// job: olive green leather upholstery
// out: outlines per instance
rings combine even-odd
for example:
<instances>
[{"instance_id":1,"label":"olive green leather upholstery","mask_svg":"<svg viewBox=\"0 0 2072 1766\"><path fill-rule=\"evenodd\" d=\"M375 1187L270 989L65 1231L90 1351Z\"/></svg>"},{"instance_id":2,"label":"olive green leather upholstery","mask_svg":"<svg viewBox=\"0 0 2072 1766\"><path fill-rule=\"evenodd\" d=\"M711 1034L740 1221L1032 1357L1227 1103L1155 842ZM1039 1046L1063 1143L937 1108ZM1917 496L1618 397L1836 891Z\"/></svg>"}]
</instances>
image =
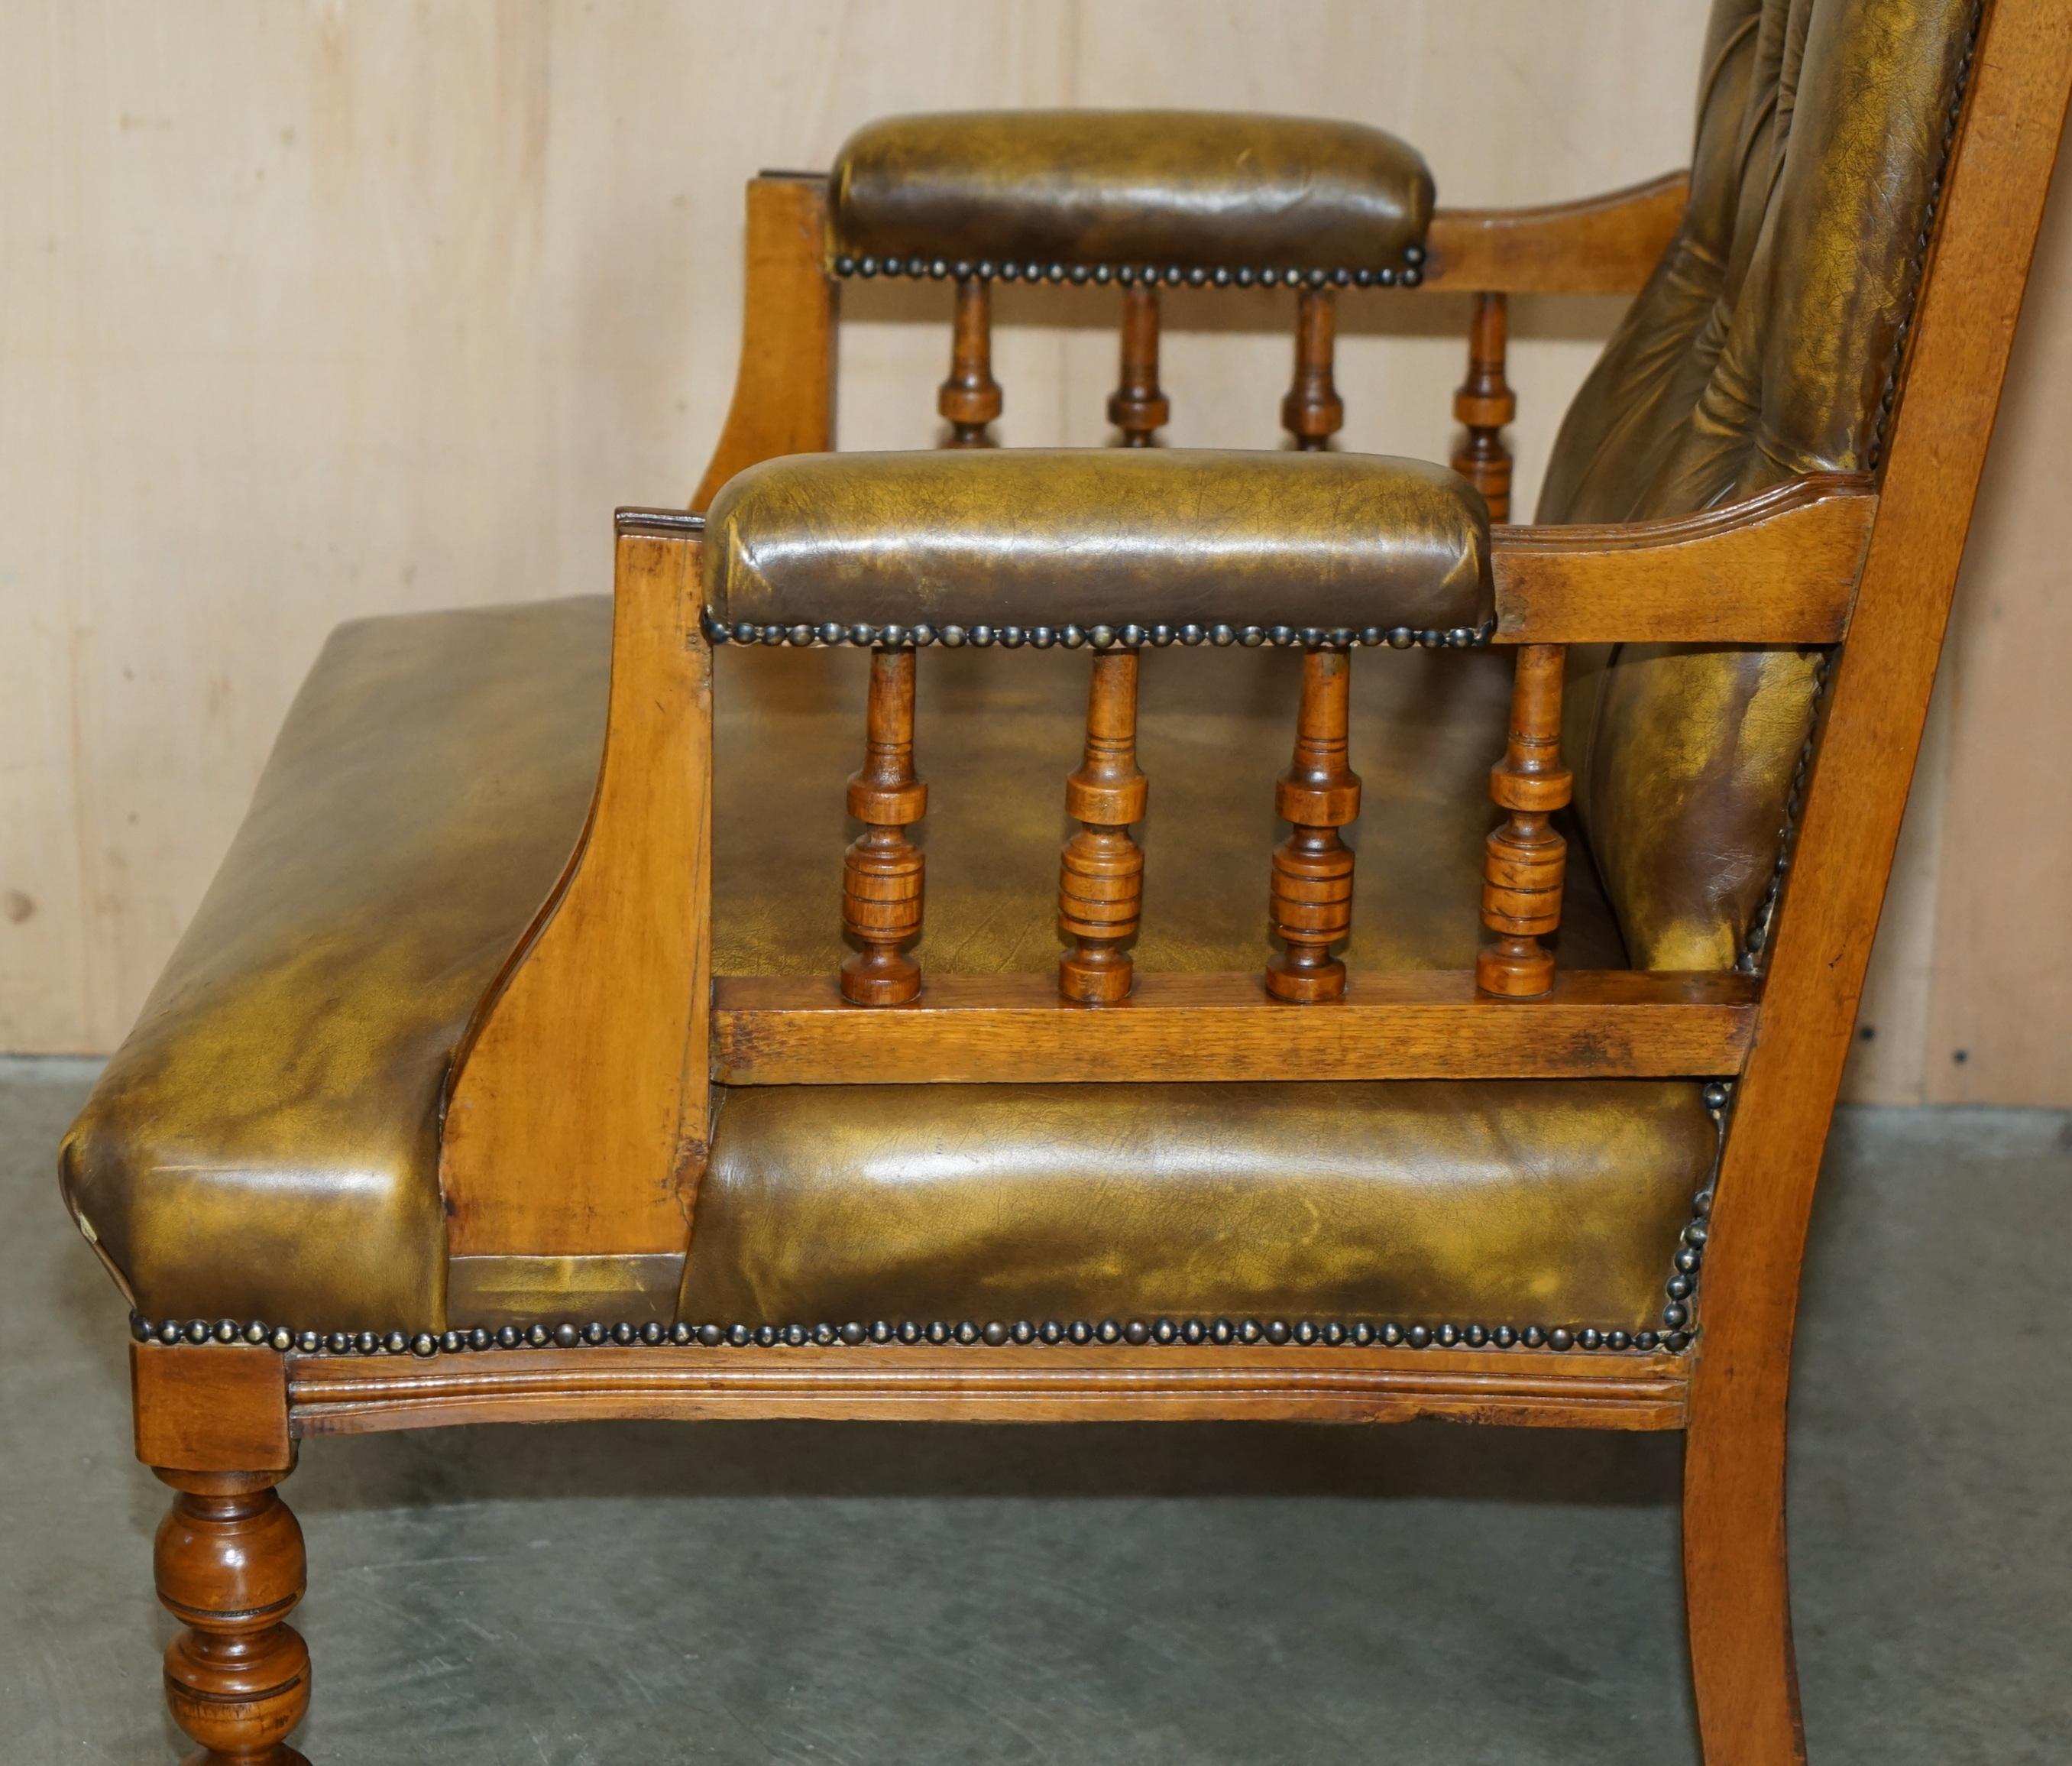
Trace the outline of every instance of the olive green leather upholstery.
<instances>
[{"instance_id":1,"label":"olive green leather upholstery","mask_svg":"<svg viewBox=\"0 0 2072 1766\"><path fill-rule=\"evenodd\" d=\"M1422 242L1433 204L1433 180L1416 151L1373 127L1315 119L1184 111L1037 110L907 115L874 121L849 137L831 168L831 257L1006 263L1022 266L1149 266L1163 270L1397 270Z\"/></svg>"},{"instance_id":2,"label":"olive green leather upholstery","mask_svg":"<svg viewBox=\"0 0 2072 1766\"><path fill-rule=\"evenodd\" d=\"M1708 35L1688 211L1678 235L1572 407L1558 440L1537 512L1541 522L1614 521L1687 513L1737 500L1801 473L1869 469L1918 275L1932 185L1938 179L1971 0L1716 0ZM1773 872L1794 772L1813 714L1815 657L1811 652L1633 644L1573 657L1564 741L1576 776L1576 805L1639 967L1725 969L1735 962Z\"/></svg>"},{"instance_id":3,"label":"olive green leather upholstery","mask_svg":"<svg viewBox=\"0 0 2072 1766\"><path fill-rule=\"evenodd\" d=\"M1714 1133L1691 1085L1627 1081L742 1088L726 1096L700 1201L679 1315L694 1322L1001 1321L1230 1315L1659 1330L1671 1260L1713 1152Z\"/></svg>"},{"instance_id":4,"label":"olive green leather upholstery","mask_svg":"<svg viewBox=\"0 0 2072 1766\"><path fill-rule=\"evenodd\" d=\"M1476 629L1493 616L1486 504L1457 474L1421 462L1363 455L1215 451L1017 450L800 455L769 460L740 472L712 500L705 548L707 608L717 620L756 625L972 626L1217 623L1316 628Z\"/></svg>"},{"instance_id":5,"label":"olive green leather upholstery","mask_svg":"<svg viewBox=\"0 0 2072 1766\"><path fill-rule=\"evenodd\" d=\"M446 1256L436 1164L444 1083L462 1031L567 858L582 821L601 748L609 631L599 602L560 602L479 613L442 613L357 621L335 632L290 712L243 827L128 1038L109 1064L60 1153L66 1201L138 1307L151 1317L231 1317L354 1329L423 1328L443 1317Z\"/></svg>"},{"instance_id":6,"label":"olive green leather upholstery","mask_svg":"<svg viewBox=\"0 0 2072 1766\"><path fill-rule=\"evenodd\" d=\"M586 812L599 752L609 641L608 604L583 599L360 622L335 634L290 714L246 824L140 1020L68 1138L62 1159L68 1200L148 1316L257 1318L326 1329L430 1328L446 1322L436 1128L452 1060L472 1015L570 850ZM1656 1307L1677 1229L1710 1159L1711 1127L1691 1084L1520 1084L1224 1087L780 1089L724 1101L686 1303L705 1317L722 1302L813 1314L837 1299L888 1316L952 1291L1092 1309L1139 1294L1176 1296L1185 1258L1202 1307L1429 1304L1437 1316L1621 1326ZM1063 780L1082 743L1087 665L1083 653L930 650L919 669L917 760L931 785L926 964L941 973L1041 969L1053 961ZM865 661L856 650L724 649L716 677L715 965L719 973L831 972L838 961L844 779L861 754ZM1287 765L1301 666L1296 652L1206 648L1149 652L1143 668L1141 756L1152 781L1142 966L1243 970L1262 961L1274 776ZM1509 671L1496 652L1381 652L1355 660L1351 761L1366 778L1351 963L1466 967L1474 956L1486 767L1502 745ZM901 1171L935 1186L939 1235L922 1245L888 1212L882 1280L866 1307L855 1258L830 1256L828 1286L811 1286L787 1262ZM1577 966L1617 966L1623 952L1586 863L1577 866L1562 952ZM1107 1243L1164 1247L1133 1290L1085 1242L1082 1216L1098 1175ZM1286 1243L1231 1264L1228 1295L1216 1298L1226 1211L1256 1225L1287 1222ZM995 1183L1026 1243L1021 1262L987 1275ZM1108 1162L1054 1184L1036 1175L1075 1144ZM1318 1214L1296 1180L1312 1161L1333 1202ZM1510 1266L1478 1249L1531 1239L1531 1259ZM1352 1274L1383 1239L1395 1246L1362 1289ZM1182 1202L1197 1178L1219 1185L1214 1209ZM794 1163L800 1135L824 1142L815 1164ZM964 1185L944 1163L945 1136L958 1140ZM1301 1159L1275 1136L1299 1119ZM1057 1123L1083 1109L1076 1142Z\"/></svg>"}]
</instances>

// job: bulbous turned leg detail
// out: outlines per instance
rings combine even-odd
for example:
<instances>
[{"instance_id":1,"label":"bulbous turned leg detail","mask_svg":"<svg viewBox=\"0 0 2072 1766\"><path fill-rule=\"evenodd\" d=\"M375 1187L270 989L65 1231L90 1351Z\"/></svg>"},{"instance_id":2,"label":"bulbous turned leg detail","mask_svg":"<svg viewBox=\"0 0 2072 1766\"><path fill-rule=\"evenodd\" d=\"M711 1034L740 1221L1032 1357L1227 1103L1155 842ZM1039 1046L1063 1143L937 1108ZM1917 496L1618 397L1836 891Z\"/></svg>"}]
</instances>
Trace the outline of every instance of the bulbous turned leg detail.
<instances>
[{"instance_id":1,"label":"bulbous turned leg detail","mask_svg":"<svg viewBox=\"0 0 2072 1766\"><path fill-rule=\"evenodd\" d=\"M306 1715L310 1697L310 1661L304 1640L286 1621L306 1587L306 1559L300 1525L272 1487L286 1473L198 1473L160 1469L155 1474L178 1493L155 1538L154 1570L158 1599L183 1625L165 1653L164 1685L171 1715L182 1731L201 1746L184 1766L307 1766L286 1740Z\"/></svg>"}]
</instances>

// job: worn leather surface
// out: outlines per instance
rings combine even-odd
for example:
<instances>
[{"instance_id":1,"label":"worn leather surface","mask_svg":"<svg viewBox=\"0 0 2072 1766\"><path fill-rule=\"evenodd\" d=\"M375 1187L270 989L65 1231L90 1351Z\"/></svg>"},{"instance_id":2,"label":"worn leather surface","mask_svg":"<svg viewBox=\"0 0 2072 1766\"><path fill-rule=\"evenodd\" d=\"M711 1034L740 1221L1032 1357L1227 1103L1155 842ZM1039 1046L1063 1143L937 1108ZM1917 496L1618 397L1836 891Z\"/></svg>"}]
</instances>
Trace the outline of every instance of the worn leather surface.
<instances>
[{"instance_id":1,"label":"worn leather surface","mask_svg":"<svg viewBox=\"0 0 2072 1766\"><path fill-rule=\"evenodd\" d=\"M246 823L149 1003L65 1143L67 1198L146 1315L263 1319L323 1328L430 1328L444 1321L445 1236L436 1179L438 1100L468 1019L566 857L587 809L601 739L609 640L609 603L591 599L361 622L335 636L290 713ZM925 962L947 972L1045 969L1055 959L1054 894L1064 776L1079 760L1089 665L1083 653L928 651L919 667L917 760L931 784ZM725 650L716 670L715 967L722 973L831 971L837 963L844 779L861 754L865 657L860 651ZM1273 777L1288 764L1301 663L1295 652L1198 649L1149 652L1143 663L1141 758L1151 780L1142 965L1167 969L1250 969L1263 960ZM1502 745L1508 672L1498 652L1363 652L1354 658L1351 760L1366 780L1350 962L1376 966L1473 961L1487 764ZM1586 862L1573 867L1564 957L1577 966L1617 966L1623 953ZM1520 1095L1559 1101L1561 1087L1461 1086L1448 1092L1470 1118ZM1171 1133L1223 1107L1207 1089L1178 1096ZM1642 1088L1655 1110L1697 1113L1694 1087ZM504 1288L555 1311L551 1267ZM1611 1104L1592 1134L1618 1136ZM954 1087L928 1109L962 1109Z\"/></svg>"},{"instance_id":2,"label":"worn leather surface","mask_svg":"<svg viewBox=\"0 0 2072 1766\"><path fill-rule=\"evenodd\" d=\"M600 751L609 638L605 603L562 603L360 621L334 633L289 714L244 825L130 1035L105 1071L60 1154L66 1200L146 1316L253 1318L323 1329L436 1328L444 1319L446 1237L436 1175L440 1097L453 1054L470 1015L557 875L582 825Z\"/></svg>"},{"instance_id":3,"label":"worn leather surface","mask_svg":"<svg viewBox=\"0 0 2072 1766\"><path fill-rule=\"evenodd\" d=\"M1799 473L1869 469L1881 400L1917 278L1920 232L1935 178L1971 0L1715 0L1701 83L1690 204L1679 234L1577 399L1559 438L1537 513L1541 522L1619 521L1687 513L1740 499ZM1638 965L1665 969L1724 968L1733 962L1776 860L1791 779L1812 715L1814 657L1804 652L1629 644L1573 656L1565 731L1581 815Z\"/></svg>"},{"instance_id":4,"label":"worn leather surface","mask_svg":"<svg viewBox=\"0 0 2072 1766\"><path fill-rule=\"evenodd\" d=\"M1671 1257L1712 1155L1713 1131L1690 1085L1654 1081L1388 1082L1305 1084L742 1088L726 1096L700 1202L679 1315L697 1322L1000 1321L1228 1315L1658 1329Z\"/></svg>"},{"instance_id":5,"label":"worn leather surface","mask_svg":"<svg viewBox=\"0 0 2072 1766\"><path fill-rule=\"evenodd\" d=\"M1397 138L1365 126L1316 119L1188 111L1034 110L906 115L874 121L849 137L831 171L831 253L1043 264L1336 270L1399 266L1405 247L1421 243L1433 207L1433 180L1418 153Z\"/></svg>"},{"instance_id":6,"label":"worn leather surface","mask_svg":"<svg viewBox=\"0 0 2072 1766\"><path fill-rule=\"evenodd\" d=\"M712 500L705 535L706 603L718 619L765 624L1064 624L1183 623L1437 629L1480 626L1491 614L1486 504L1457 474L1423 462L1352 454L1192 450L1021 449L788 455L739 473Z\"/></svg>"}]
</instances>

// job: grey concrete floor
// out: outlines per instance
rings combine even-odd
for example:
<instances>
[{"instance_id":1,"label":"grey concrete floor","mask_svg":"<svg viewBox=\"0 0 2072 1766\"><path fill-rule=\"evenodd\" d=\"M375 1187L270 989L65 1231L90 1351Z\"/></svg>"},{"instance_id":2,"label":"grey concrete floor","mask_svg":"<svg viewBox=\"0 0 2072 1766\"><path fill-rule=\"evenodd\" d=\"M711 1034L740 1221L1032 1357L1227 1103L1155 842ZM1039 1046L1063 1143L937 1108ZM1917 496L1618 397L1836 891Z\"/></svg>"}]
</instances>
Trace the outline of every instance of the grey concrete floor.
<instances>
[{"instance_id":1,"label":"grey concrete floor","mask_svg":"<svg viewBox=\"0 0 2072 1766\"><path fill-rule=\"evenodd\" d=\"M298 1741L312 1761L549 1765L1000 1763L1637 1763L1695 1762L1676 1570L1676 1441L1491 1430L1183 1426L1041 1430L717 1424L448 1431L316 1443L285 1491L306 1529L312 1581L298 1620L315 1657L315 1705ZM1838 1128L1816 1228L1799 1361L1791 1505L1797 1629L1815 1766L2047 1766L2072 1760L2072 1397L2063 1312L2072 1125L2054 1114L1967 1112L1848 1114ZM57 1205L50 1152L86 1087L81 1065L0 1062L0 1760L163 1765L179 1753L160 1709L156 1658L171 1630L150 1593L150 1540L166 1494L130 1457L122 1306Z\"/></svg>"}]
</instances>

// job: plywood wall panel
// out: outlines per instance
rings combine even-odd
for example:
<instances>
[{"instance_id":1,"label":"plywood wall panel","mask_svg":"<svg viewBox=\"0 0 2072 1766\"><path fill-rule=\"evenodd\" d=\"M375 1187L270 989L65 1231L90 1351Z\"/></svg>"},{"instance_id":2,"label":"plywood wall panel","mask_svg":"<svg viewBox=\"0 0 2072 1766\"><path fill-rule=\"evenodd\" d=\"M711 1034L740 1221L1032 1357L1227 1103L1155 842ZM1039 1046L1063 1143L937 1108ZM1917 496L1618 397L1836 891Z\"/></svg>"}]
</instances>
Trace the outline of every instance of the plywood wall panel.
<instances>
[{"instance_id":1,"label":"plywood wall panel","mask_svg":"<svg viewBox=\"0 0 2072 1766\"><path fill-rule=\"evenodd\" d=\"M1942 668L1951 711L1922 1056L1925 1094L1929 1102L2072 1105L2072 947L2060 909L2072 871L2072 771L2064 760L2072 729L2072 696L2065 685L2072 652L2072 598L2065 592L2067 559L2072 559L2072 506L2063 490L2072 449L2072 182L2060 171L2015 350Z\"/></svg>"}]
</instances>

